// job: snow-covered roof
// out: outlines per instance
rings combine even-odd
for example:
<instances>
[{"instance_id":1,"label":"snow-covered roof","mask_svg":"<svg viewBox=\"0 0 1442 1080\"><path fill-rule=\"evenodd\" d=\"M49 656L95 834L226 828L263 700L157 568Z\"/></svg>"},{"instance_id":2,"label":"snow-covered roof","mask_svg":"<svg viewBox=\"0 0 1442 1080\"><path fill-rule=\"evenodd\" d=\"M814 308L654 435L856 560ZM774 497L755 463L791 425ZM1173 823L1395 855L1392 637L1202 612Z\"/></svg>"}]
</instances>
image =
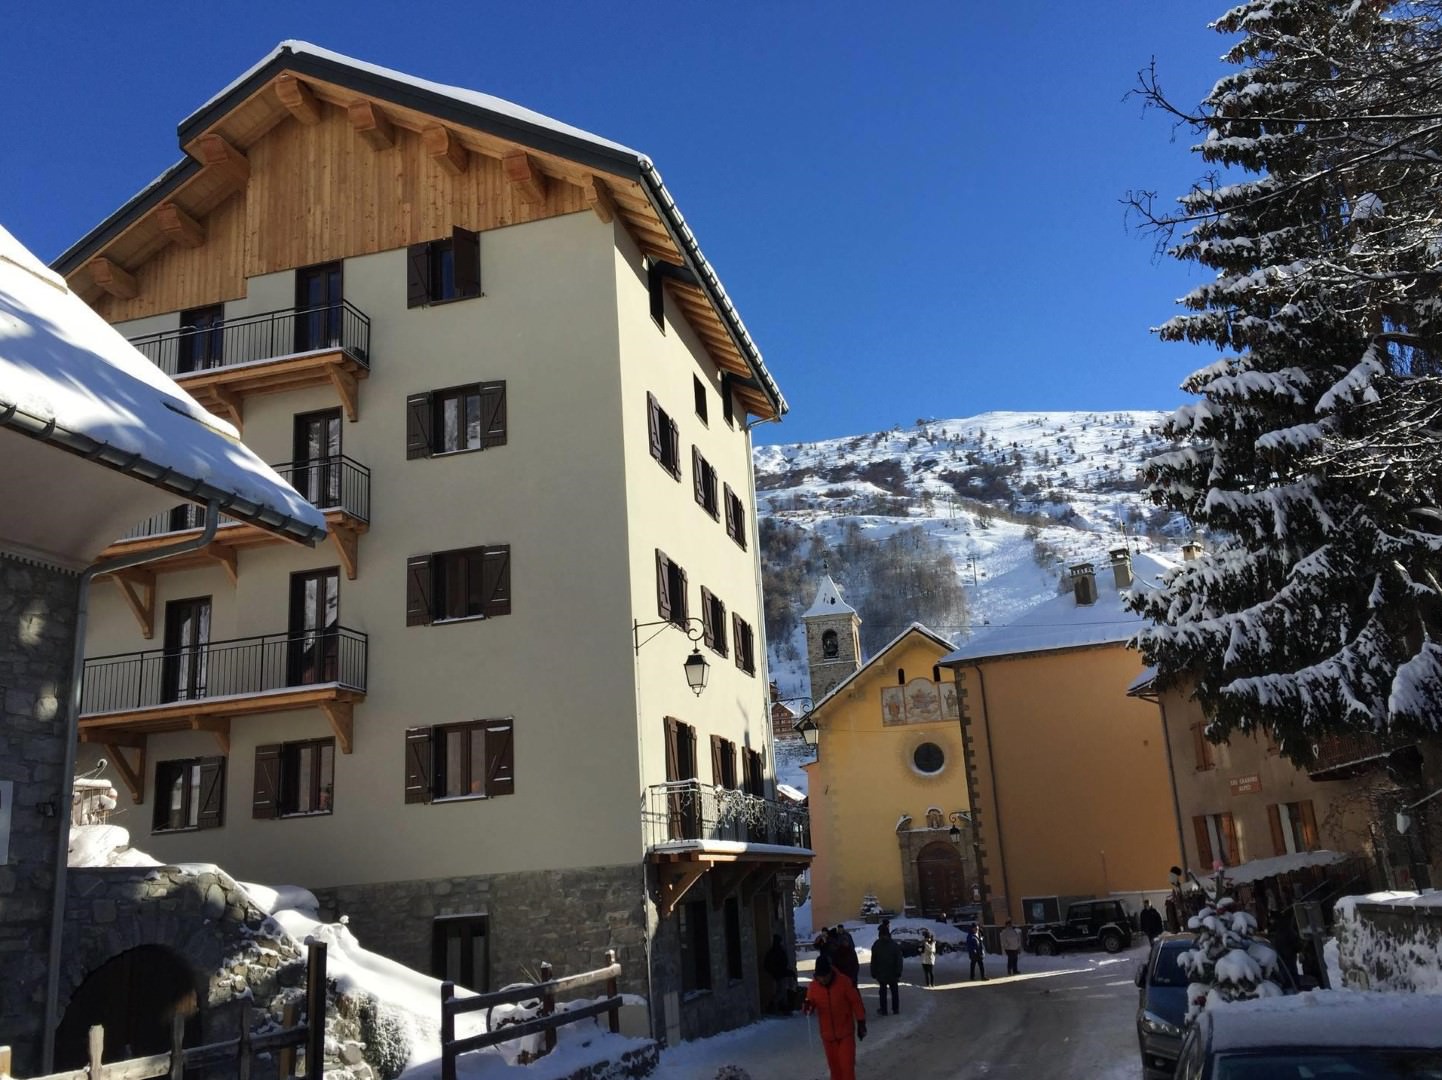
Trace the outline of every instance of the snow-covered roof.
<instances>
[{"instance_id":1,"label":"snow-covered roof","mask_svg":"<svg viewBox=\"0 0 1442 1080\"><path fill-rule=\"evenodd\" d=\"M803 614L803 618L818 616L845 614L856 614L855 609L846 603L836 582L828 574L823 576L815 598L809 609Z\"/></svg>"},{"instance_id":2,"label":"snow-covered roof","mask_svg":"<svg viewBox=\"0 0 1442 1080\"><path fill-rule=\"evenodd\" d=\"M1009 624L985 630L960 648L944 657L940 662L947 665L982 659L1126 642L1142 627L1142 618L1124 609L1112 567L1104 563L1096 568L1097 600L1091 604L1079 604L1072 593L1061 594L1033 608ZM1174 562L1149 553L1132 554L1133 589L1154 588L1161 576L1175 568Z\"/></svg>"},{"instance_id":3,"label":"snow-covered roof","mask_svg":"<svg viewBox=\"0 0 1442 1080\"><path fill-rule=\"evenodd\" d=\"M1442 1048L1442 995L1389 993L1348 990L1319 990L1306 993L1230 1003L1204 1012L1211 1027L1211 1046L1216 1052L1254 1047L1311 1047Z\"/></svg>"},{"instance_id":4,"label":"snow-covered roof","mask_svg":"<svg viewBox=\"0 0 1442 1080\"><path fill-rule=\"evenodd\" d=\"M814 857L814 851L807 848L758 843L701 839L687 839L664 842L653 846L650 850L654 852L693 852L701 854L769 856L779 856L804 861Z\"/></svg>"},{"instance_id":5,"label":"snow-covered roof","mask_svg":"<svg viewBox=\"0 0 1442 1080\"><path fill-rule=\"evenodd\" d=\"M1254 860L1226 869L1222 872L1227 883L1246 884L1277 875L1288 873L1308 867L1330 865L1350 858L1349 854L1323 849L1318 851L1302 852ZM1215 879L1214 874L1202 878L1208 881Z\"/></svg>"},{"instance_id":6,"label":"snow-covered roof","mask_svg":"<svg viewBox=\"0 0 1442 1080\"><path fill-rule=\"evenodd\" d=\"M170 492L170 500L219 501L228 515L311 543L325 535L325 517L239 441L237 429L206 410L108 324L7 230L0 226L0 426L31 437L52 450L38 459L16 443L6 465L13 474L25 470L28 483L58 484L67 459L54 451L67 450L132 478L121 490L131 489L129 525L151 512L142 483ZM38 552L53 551L65 561L84 560L93 542L74 531L68 537L46 523L65 508L42 502L0 522L0 537ZM121 534L121 528L100 543L101 547ZM89 510L93 521L102 507Z\"/></svg>"},{"instance_id":7,"label":"snow-covered roof","mask_svg":"<svg viewBox=\"0 0 1442 1080\"><path fill-rule=\"evenodd\" d=\"M904 629L878 650L867 662L836 685L822 698L813 705L812 716L821 711L822 706L837 696L854 681L879 662L905 638L915 633L919 633L929 638L943 649L953 649L953 643L945 639L919 622L913 622Z\"/></svg>"},{"instance_id":8,"label":"snow-covered roof","mask_svg":"<svg viewBox=\"0 0 1442 1080\"><path fill-rule=\"evenodd\" d=\"M794 802L799 803L805 802L807 797L806 794L795 787L784 783L776 783L776 789L778 794Z\"/></svg>"}]
</instances>

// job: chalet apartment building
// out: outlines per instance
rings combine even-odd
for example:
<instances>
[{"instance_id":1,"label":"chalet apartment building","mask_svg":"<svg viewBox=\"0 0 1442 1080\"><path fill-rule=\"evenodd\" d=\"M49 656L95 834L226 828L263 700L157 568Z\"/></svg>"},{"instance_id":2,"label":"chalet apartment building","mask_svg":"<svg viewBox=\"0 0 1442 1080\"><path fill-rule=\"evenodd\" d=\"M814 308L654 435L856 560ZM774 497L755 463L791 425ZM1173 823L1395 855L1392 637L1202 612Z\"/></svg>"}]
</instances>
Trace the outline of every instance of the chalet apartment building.
<instances>
[{"instance_id":1,"label":"chalet apartment building","mask_svg":"<svg viewBox=\"0 0 1442 1080\"><path fill-rule=\"evenodd\" d=\"M225 524L207 550L119 578L95 599L86 651L81 768L103 754L124 786L121 817L137 844L164 861L215 861L242 880L306 885L371 948L477 989L523 979L544 958L560 973L599 966L606 949L618 950L625 989L648 997L653 1033L677 1041L747 1021L761 1009L760 958L775 931L790 934L789 878L806 865L804 819L775 804L748 422L780 418L786 403L653 165L637 152L482 94L426 82L288 41L179 125L184 159L63 254L55 265L101 314L209 408L243 427L243 439L327 515L329 541L308 551L243 524ZM110 555L172 540L196 523L180 508L117 538ZM710 680L698 696L687 683L699 657Z\"/></svg>"}]
</instances>

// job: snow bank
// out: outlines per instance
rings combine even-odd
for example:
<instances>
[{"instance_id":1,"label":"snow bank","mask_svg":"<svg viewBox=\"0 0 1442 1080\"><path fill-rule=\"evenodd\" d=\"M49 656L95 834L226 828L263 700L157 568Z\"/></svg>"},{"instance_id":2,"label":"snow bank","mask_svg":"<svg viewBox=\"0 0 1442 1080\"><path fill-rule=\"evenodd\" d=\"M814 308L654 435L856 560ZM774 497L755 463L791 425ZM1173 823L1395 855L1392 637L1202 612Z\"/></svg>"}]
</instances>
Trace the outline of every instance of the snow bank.
<instances>
[{"instance_id":1,"label":"snow bank","mask_svg":"<svg viewBox=\"0 0 1442 1080\"><path fill-rule=\"evenodd\" d=\"M1423 892L1386 892L1340 898L1335 907L1337 958L1344 985L1361 989L1404 991L1428 994L1442 994L1442 891L1430 890Z\"/></svg>"},{"instance_id":2,"label":"snow bank","mask_svg":"<svg viewBox=\"0 0 1442 1080\"><path fill-rule=\"evenodd\" d=\"M88 868L112 866L157 866L162 864L145 853L131 847L129 833L122 827L105 824L72 825L70 832L67 861L70 868Z\"/></svg>"}]
</instances>

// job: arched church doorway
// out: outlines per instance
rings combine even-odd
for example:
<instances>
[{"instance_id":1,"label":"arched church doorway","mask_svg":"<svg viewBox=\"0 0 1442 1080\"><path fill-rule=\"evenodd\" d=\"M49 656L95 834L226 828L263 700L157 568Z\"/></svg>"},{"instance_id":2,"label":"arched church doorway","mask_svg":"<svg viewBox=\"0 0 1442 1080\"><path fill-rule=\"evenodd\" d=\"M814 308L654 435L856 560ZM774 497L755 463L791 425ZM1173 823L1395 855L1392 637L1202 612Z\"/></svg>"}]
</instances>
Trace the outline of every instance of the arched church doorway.
<instances>
[{"instance_id":1,"label":"arched church doorway","mask_svg":"<svg viewBox=\"0 0 1442 1080\"><path fill-rule=\"evenodd\" d=\"M173 950L148 944L120 953L91 972L73 994L56 1034L56 1069L65 1070L82 1068L88 1063L88 1030L96 1024L104 1027L104 1058L107 1062L165 1052L169 1049L172 1017L178 1012L187 1017L185 1045L198 1045L201 1038L201 1019L198 1011L195 979L187 964Z\"/></svg>"},{"instance_id":2,"label":"arched church doorway","mask_svg":"<svg viewBox=\"0 0 1442 1080\"><path fill-rule=\"evenodd\" d=\"M958 906L966 903L964 872L962 860L953 843L937 841L928 844L918 853L916 861L917 877L921 912L924 917L936 918L945 916Z\"/></svg>"}]
</instances>

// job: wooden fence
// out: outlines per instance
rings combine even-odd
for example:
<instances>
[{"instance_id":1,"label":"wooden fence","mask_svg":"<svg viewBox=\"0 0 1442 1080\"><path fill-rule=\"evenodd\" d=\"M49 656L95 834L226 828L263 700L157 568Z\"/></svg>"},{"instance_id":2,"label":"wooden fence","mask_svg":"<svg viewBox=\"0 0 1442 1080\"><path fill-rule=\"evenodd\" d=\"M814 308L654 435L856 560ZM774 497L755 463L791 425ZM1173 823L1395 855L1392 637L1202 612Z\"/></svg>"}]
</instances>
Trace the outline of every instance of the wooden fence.
<instances>
[{"instance_id":1,"label":"wooden fence","mask_svg":"<svg viewBox=\"0 0 1442 1080\"><path fill-rule=\"evenodd\" d=\"M544 1054L555 1048L557 1028L605 1013L609 1013L609 1029L613 1033L619 1032L619 1010L623 1002L617 989L621 969L613 949L606 952L607 967L557 979L552 978L551 964L541 963L541 982L465 998L456 998L454 982L443 982L441 992L442 1080L457 1080L456 1059L459 1054L540 1033L545 1035ZM520 1002L532 998L541 999L541 1014L533 1019L492 1029L484 1033L460 1039L455 1038L455 1019L457 1015ZM556 1013L556 994L604 982L606 998L562 1013Z\"/></svg>"},{"instance_id":2,"label":"wooden fence","mask_svg":"<svg viewBox=\"0 0 1442 1080\"><path fill-rule=\"evenodd\" d=\"M285 1006L283 1029L258 1036L250 1035L255 1007L247 1005L242 1011L239 1037L187 1049L182 1046L186 1017L178 1012L171 1020L171 1049L164 1053L108 1063L103 1062L104 1027L94 1026L88 1030L88 1066L37 1078L31 1080L148 1080L160 1077L181 1080L188 1069L214 1069L234 1062L239 1080L250 1080L254 1054L277 1051L280 1078L295 1076L296 1047L305 1047L304 1080L322 1080L326 1005L326 946L322 943L309 944L306 993L306 1022L297 1022L295 1003ZM0 1080L11 1080L11 1047L0 1046Z\"/></svg>"}]
</instances>

